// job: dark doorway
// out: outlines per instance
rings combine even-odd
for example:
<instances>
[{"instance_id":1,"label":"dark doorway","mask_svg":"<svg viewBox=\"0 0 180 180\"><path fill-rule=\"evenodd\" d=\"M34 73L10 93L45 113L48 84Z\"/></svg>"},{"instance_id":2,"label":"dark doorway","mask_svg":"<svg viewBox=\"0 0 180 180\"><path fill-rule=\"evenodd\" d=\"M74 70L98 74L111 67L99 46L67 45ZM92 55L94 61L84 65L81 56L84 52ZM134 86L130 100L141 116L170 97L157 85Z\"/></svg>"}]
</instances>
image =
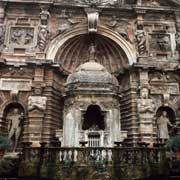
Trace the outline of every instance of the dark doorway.
<instances>
[{"instance_id":1,"label":"dark doorway","mask_svg":"<svg viewBox=\"0 0 180 180\"><path fill-rule=\"evenodd\" d=\"M97 105L90 105L87 109L87 110L84 115L83 120L83 124L82 129L85 130L91 129L91 128L95 130L103 130L105 129L105 125L103 112L102 112L100 107Z\"/></svg>"}]
</instances>

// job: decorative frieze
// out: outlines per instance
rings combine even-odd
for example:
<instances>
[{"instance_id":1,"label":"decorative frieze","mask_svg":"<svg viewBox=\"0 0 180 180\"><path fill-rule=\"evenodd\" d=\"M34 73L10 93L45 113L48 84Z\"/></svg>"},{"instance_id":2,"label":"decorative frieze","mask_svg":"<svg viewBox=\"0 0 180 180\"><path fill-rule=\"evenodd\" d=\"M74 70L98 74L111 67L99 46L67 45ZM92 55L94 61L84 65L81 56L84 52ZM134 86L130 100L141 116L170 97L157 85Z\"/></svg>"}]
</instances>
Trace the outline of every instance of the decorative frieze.
<instances>
[{"instance_id":1,"label":"decorative frieze","mask_svg":"<svg viewBox=\"0 0 180 180\"><path fill-rule=\"evenodd\" d=\"M29 91L31 90L31 86L32 82L30 79L22 79L6 78L1 78L0 81L0 90L9 91L15 91L13 90L20 91Z\"/></svg>"},{"instance_id":2,"label":"decorative frieze","mask_svg":"<svg viewBox=\"0 0 180 180\"><path fill-rule=\"evenodd\" d=\"M179 93L179 87L178 83L172 83L162 84L156 83L158 84L152 84L151 87L151 94L168 94L166 93L173 95L178 95Z\"/></svg>"},{"instance_id":3,"label":"decorative frieze","mask_svg":"<svg viewBox=\"0 0 180 180\"><path fill-rule=\"evenodd\" d=\"M121 0L74 0L74 3L76 3L84 5L99 6L109 6L114 5L119 1L123 1Z\"/></svg>"}]
</instances>

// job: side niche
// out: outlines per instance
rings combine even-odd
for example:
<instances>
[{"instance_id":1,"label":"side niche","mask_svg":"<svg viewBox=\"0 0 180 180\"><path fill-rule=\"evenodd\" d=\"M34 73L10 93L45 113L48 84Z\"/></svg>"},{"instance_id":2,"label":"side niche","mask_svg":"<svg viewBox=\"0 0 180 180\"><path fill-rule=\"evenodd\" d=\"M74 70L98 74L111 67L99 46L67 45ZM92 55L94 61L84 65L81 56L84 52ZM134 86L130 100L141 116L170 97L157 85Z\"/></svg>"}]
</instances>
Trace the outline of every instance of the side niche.
<instances>
[{"instance_id":1,"label":"side niche","mask_svg":"<svg viewBox=\"0 0 180 180\"><path fill-rule=\"evenodd\" d=\"M18 103L11 103L5 108L4 113L4 118L6 126L7 132L7 136L10 142L11 146L11 150L13 151L17 151L21 144L22 140L24 126L25 116L25 111L23 107Z\"/></svg>"}]
</instances>

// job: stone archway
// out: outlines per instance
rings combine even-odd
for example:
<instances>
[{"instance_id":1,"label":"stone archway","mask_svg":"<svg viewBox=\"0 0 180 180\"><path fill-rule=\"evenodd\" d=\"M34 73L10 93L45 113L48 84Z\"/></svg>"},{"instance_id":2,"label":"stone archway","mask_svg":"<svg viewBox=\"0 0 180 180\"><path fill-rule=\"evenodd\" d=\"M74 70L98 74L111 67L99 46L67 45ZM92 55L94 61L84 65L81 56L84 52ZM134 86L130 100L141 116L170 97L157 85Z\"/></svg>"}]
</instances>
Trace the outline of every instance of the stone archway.
<instances>
[{"instance_id":1,"label":"stone archway","mask_svg":"<svg viewBox=\"0 0 180 180\"><path fill-rule=\"evenodd\" d=\"M89 41L91 35L88 34L86 26L79 26L60 35L55 38L50 44L48 49L46 58L51 60L57 63L67 72L72 73L75 68L81 64L85 63L87 61L86 56L87 58L87 50L89 46ZM122 68L127 68L136 62L136 52L134 46L127 41L121 36L117 33L103 26L99 26L97 34L94 35L97 46L97 52L100 52L97 59L98 63L102 64L107 68L109 72L113 73L118 71Z\"/></svg>"}]
</instances>

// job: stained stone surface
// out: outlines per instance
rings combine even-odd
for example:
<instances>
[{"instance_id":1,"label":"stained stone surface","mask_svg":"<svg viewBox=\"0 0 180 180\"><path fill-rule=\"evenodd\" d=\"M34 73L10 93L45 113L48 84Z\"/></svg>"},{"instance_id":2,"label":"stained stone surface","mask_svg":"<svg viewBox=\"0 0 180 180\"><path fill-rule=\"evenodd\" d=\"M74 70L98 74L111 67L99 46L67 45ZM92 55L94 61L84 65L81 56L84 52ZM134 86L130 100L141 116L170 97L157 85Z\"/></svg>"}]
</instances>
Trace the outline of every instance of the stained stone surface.
<instances>
[{"instance_id":1,"label":"stained stone surface","mask_svg":"<svg viewBox=\"0 0 180 180\"><path fill-rule=\"evenodd\" d=\"M180 80L179 42L180 32L180 19L179 2L174 0L135 1L131 0L126 1L120 0L113 1L103 0L91 1L85 0L27 1L23 0L16 2L15 0L11 2L4 0L0 5L0 133L8 136L8 122L6 118L9 109L19 107L25 114L24 120L21 125L22 131L19 141L19 148L22 142L30 143L34 142L45 143L50 146L59 139L63 142L67 139L72 146L79 146L79 140L88 140L88 132L84 133L82 129L83 119L89 106L99 107L102 116L104 116L105 130L101 131L103 146L113 146L115 141L123 141L135 145L143 141L153 144L157 142L158 134L157 120L162 112L166 110L168 119L176 129L176 134L180 133L179 123L180 119L180 94L179 90ZM142 97L140 91L144 88L148 89L148 97ZM172 128L168 127L170 137Z\"/></svg>"}]
</instances>

